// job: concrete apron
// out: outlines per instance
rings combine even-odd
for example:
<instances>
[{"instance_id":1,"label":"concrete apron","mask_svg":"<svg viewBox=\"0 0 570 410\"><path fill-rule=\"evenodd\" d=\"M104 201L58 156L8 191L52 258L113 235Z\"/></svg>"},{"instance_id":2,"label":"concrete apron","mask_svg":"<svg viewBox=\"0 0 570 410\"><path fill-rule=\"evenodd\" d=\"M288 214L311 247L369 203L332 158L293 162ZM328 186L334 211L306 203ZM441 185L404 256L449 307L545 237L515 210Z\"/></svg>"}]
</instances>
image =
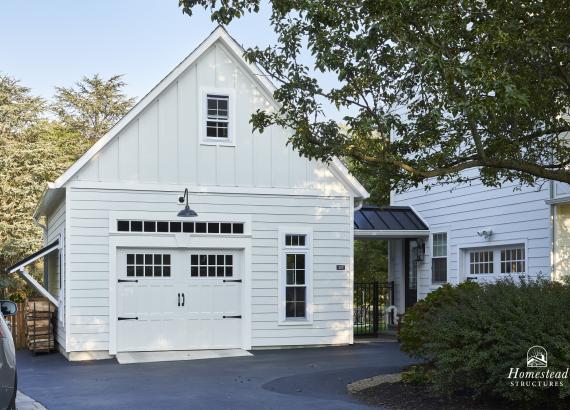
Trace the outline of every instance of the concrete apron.
<instances>
[{"instance_id":1,"label":"concrete apron","mask_svg":"<svg viewBox=\"0 0 570 410\"><path fill-rule=\"evenodd\" d=\"M253 354L245 350L239 349L224 349L220 350L205 350L183 351L171 351L149 352L127 352L117 353L116 358L120 364L145 363L156 362L177 361L206 359L236 357L253 356Z\"/></svg>"}]
</instances>

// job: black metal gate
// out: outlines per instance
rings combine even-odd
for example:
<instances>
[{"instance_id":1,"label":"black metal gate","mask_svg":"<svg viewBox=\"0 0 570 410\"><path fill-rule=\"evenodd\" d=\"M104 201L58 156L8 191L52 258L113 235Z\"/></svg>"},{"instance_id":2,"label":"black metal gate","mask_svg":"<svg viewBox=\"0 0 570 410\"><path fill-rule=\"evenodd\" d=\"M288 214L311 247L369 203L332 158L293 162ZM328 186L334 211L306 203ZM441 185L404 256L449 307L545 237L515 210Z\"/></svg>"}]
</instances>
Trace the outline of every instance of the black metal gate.
<instances>
[{"instance_id":1,"label":"black metal gate","mask_svg":"<svg viewBox=\"0 0 570 410\"><path fill-rule=\"evenodd\" d=\"M354 336L377 336L380 330L386 330L390 325L394 324L394 318L390 315L386 314L386 308L393 304L394 296L394 282L381 282L376 281L368 283L354 283Z\"/></svg>"}]
</instances>

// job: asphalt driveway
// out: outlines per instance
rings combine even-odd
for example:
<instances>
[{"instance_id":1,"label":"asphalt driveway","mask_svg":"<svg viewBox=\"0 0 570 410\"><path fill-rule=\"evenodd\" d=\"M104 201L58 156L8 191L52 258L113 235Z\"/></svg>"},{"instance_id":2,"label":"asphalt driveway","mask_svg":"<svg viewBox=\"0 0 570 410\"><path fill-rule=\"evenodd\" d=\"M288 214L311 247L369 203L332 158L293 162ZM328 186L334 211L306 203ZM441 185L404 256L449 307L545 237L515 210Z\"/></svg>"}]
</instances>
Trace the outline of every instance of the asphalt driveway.
<instances>
[{"instance_id":1,"label":"asphalt driveway","mask_svg":"<svg viewBox=\"0 0 570 410\"><path fill-rule=\"evenodd\" d=\"M68 362L60 354L54 354L34 357L27 352L20 352L17 357L19 389L50 409L233 409L328 409L360 409L367 408L346 395L346 383L379 374L396 372L412 361L399 351L399 346L395 341L340 347L260 351L255 351L253 357L243 357L187 361L120 365L114 360L86 362Z\"/></svg>"}]
</instances>

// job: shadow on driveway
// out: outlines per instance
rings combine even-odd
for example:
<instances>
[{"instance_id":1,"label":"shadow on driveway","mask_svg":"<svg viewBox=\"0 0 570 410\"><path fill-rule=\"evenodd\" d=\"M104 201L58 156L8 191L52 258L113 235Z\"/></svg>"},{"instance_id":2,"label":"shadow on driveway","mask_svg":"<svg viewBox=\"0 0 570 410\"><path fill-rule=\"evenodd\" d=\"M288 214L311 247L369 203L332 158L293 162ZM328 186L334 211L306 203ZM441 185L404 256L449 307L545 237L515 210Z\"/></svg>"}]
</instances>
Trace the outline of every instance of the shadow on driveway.
<instances>
[{"instance_id":1,"label":"shadow on driveway","mask_svg":"<svg viewBox=\"0 0 570 410\"><path fill-rule=\"evenodd\" d=\"M328 409L364 409L364 405L353 400L346 392L346 384L378 374L395 372L414 362L399 351L399 344L388 342L354 346L299 349L254 351L254 357L243 357L187 361L120 365L114 360L83 362L69 362L59 354L33 356L27 352L19 352L17 359L20 390L50 409L259 409Z\"/></svg>"}]
</instances>

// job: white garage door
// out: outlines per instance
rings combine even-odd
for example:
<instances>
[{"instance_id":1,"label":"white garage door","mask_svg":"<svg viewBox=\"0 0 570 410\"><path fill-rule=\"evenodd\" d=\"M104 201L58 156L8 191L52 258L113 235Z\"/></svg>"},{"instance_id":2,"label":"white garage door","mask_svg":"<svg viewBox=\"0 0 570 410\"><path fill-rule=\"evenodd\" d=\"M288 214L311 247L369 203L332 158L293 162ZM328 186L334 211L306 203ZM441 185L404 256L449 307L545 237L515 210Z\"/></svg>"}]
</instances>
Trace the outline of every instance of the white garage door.
<instances>
[{"instance_id":1,"label":"white garage door","mask_svg":"<svg viewBox=\"0 0 570 410\"><path fill-rule=\"evenodd\" d=\"M117 348L118 352L138 351L213 349L240 348L242 339L241 328L242 268L241 253L237 251L219 250L128 249L118 249L117 254Z\"/></svg>"}]
</instances>

